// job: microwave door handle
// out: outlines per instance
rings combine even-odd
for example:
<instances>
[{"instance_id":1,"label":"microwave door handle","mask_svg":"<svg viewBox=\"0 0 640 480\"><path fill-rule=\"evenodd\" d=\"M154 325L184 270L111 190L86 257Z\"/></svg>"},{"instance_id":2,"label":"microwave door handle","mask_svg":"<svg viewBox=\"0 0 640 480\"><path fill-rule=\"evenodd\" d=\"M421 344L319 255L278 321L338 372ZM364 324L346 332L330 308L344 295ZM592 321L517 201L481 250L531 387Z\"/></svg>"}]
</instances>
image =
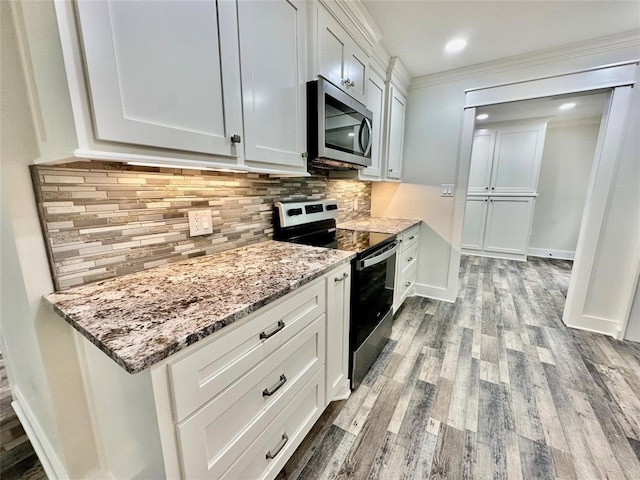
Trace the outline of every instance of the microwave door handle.
<instances>
[{"instance_id":1,"label":"microwave door handle","mask_svg":"<svg viewBox=\"0 0 640 480\"><path fill-rule=\"evenodd\" d=\"M369 133L368 140L368 144L365 150L364 149L364 154L367 158L370 154L370 153L372 145L372 134L373 132L372 125L368 118L363 118L366 123Z\"/></svg>"},{"instance_id":2,"label":"microwave door handle","mask_svg":"<svg viewBox=\"0 0 640 480\"><path fill-rule=\"evenodd\" d=\"M394 246L389 249L378 255L373 256L369 258L361 260L357 265L356 268L359 271L363 270L371 266L375 265L384 261L396 253L399 244L396 240L392 245Z\"/></svg>"},{"instance_id":3,"label":"microwave door handle","mask_svg":"<svg viewBox=\"0 0 640 480\"><path fill-rule=\"evenodd\" d=\"M358 142L360 149L360 150L364 155L365 149L365 148L362 142L362 136L363 136L366 119L364 117L360 125L358 135Z\"/></svg>"}]
</instances>

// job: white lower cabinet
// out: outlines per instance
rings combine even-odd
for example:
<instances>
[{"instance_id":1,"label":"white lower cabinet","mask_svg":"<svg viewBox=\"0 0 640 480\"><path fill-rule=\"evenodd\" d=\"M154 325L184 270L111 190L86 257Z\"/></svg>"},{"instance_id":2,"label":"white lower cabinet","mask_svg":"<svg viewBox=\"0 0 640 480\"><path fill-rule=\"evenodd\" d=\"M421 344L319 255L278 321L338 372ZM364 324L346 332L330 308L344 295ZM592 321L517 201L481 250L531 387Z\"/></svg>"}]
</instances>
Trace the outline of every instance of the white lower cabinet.
<instances>
[{"instance_id":1,"label":"white lower cabinet","mask_svg":"<svg viewBox=\"0 0 640 480\"><path fill-rule=\"evenodd\" d=\"M167 478L200 479L271 479L276 476L322 413L329 402L349 396L348 361L350 283L351 265L347 264L339 267L206 339L153 367L151 373L158 425Z\"/></svg>"},{"instance_id":2,"label":"white lower cabinet","mask_svg":"<svg viewBox=\"0 0 640 480\"><path fill-rule=\"evenodd\" d=\"M407 297L414 295L416 278L419 246L419 232L420 226L416 225L398 235L400 246L396 255L396 267L393 306L394 313L398 310Z\"/></svg>"},{"instance_id":3,"label":"white lower cabinet","mask_svg":"<svg viewBox=\"0 0 640 480\"><path fill-rule=\"evenodd\" d=\"M468 196L463 227L462 246L463 253L475 254L512 259L526 259L534 208L535 197L526 196L518 197L494 196Z\"/></svg>"},{"instance_id":4,"label":"white lower cabinet","mask_svg":"<svg viewBox=\"0 0 640 480\"><path fill-rule=\"evenodd\" d=\"M351 266L347 265L326 278L327 300L327 324L326 377L326 391L327 403L334 400L347 398L350 393L350 384L348 376L349 360L349 335L350 313Z\"/></svg>"}]
</instances>

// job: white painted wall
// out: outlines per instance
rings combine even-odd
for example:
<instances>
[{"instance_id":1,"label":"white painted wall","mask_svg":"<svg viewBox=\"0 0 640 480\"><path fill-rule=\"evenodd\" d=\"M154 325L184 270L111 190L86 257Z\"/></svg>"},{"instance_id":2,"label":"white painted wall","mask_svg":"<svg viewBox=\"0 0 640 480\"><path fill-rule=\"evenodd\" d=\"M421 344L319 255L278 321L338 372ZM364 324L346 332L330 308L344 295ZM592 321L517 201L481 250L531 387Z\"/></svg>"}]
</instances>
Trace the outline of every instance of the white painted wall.
<instances>
[{"instance_id":1,"label":"white painted wall","mask_svg":"<svg viewBox=\"0 0 640 480\"><path fill-rule=\"evenodd\" d=\"M447 76L436 76L413 80L422 87L410 89L408 100L403 172L403 184L396 186L373 184L372 215L383 215L420 218L424 223L421 238L417 290L450 301L455 299L459 258L459 245L452 244L455 208L452 199L439 196L440 184L456 182L463 114L465 90L567 73L640 58L640 42L636 40L613 46L590 46L590 50L564 55L556 51L552 59L533 58L530 64L520 58L518 64L506 62L501 65L492 64L494 72L466 74L462 69ZM640 215L639 207L623 185L634 182L633 171L639 165L629 145L638 141L638 133L630 128L626 131L625 150L616 178L617 185L608 204L608 232L602 239L599 252L599 269L604 274L607 270L607 282L595 281L590 296L591 308L599 313L620 323L620 309L614 306L625 287L615 275L609 275L608 262L615 259L617 252L628 252L640 245L640 237L635 224ZM636 120L640 114L640 107L633 105L632 116ZM618 267L623 260L619 257L613 263ZM638 183L635 179L636 200ZM465 194L459 189L455 195Z\"/></svg>"},{"instance_id":2,"label":"white painted wall","mask_svg":"<svg viewBox=\"0 0 640 480\"><path fill-rule=\"evenodd\" d=\"M15 31L8 2L0 2L1 14L2 49L1 62L2 79L0 92L1 114L0 170L1 174L1 242L0 249L1 271L1 334L3 341L3 357L6 363L12 392L39 438L31 440L43 448L46 456L41 458L50 475L65 478L91 478L99 466L71 329L67 324L42 304L41 297L53 290L28 167L39 154L29 110L24 77L20 62ZM55 21L51 4L51 19Z\"/></svg>"},{"instance_id":3,"label":"white painted wall","mask_svg":"<svg viewBox=\"0 0 640 480\"><path fill-rule=\"evenodd\" d=\"M536 202L529 246L530 253L542 255L553 251L553 257L572 258L575 253L594 155L597 137L600 124L599 119L588 124L576 124L548 123L538 186L538 195ZM561 251L565 256L557 255Z\"/></svg>"}]
</instances>

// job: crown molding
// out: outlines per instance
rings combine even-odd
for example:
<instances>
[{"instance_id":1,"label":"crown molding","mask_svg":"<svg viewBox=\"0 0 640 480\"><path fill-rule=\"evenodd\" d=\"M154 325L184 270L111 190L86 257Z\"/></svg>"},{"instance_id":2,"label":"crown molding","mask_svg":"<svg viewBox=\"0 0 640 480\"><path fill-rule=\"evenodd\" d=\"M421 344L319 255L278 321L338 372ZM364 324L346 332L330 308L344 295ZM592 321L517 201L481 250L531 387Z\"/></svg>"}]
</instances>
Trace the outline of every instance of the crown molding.
<instances>
[{"instance_id":1,"label":"crown molding","mask_svg":"<svg viewBox=\"0 0 640 480\"><path fill-rule=\"evenodd\" d=\"M383 34L370 15L359 0L319 0L320 3L333 13L336 13L336 7L340 10L356 28L359 34L363 36L366 42L370 45L367 54L378 44L383 37Z\"/></svg>"},{"instance_id":2,"label":"crown molding","mask_svg":"<svg viewBox=\"0 0 640 480\"><path fill-rule=\"evenodd\" d=\"M399 57L393 57L390 62L387 77L387 81L393 83L394 85L402 90L404 94L406 94L410 85L411 85L412 78L409 72L402 62Z\"/></svg>"},{"instance_id":3,"label":"crown molding","mask_svg":"<svg viewBox=\"0 0 640 480\"><path fill-rule=\"evenodd\" d=\"M383 43L378 43L374 48L371 55L369 59L369 65L378 75L384 79L386 78L389 65L391 61L391 57L381 44Z\"/></svg>"},{"instance_id":4,"label":"crown molding","mask_svg":"<svg viewBox=\"0 0 640 480\"><path fill-rule=\"evenodd\" d=\"M627 47L640 47L640 28L621 33L532 52L446 71L414 78L409 88L416 89L476 77L480 75L486 75L510 71L522 68L546 64L619 49Z\"/></svg>"}]
</instances>

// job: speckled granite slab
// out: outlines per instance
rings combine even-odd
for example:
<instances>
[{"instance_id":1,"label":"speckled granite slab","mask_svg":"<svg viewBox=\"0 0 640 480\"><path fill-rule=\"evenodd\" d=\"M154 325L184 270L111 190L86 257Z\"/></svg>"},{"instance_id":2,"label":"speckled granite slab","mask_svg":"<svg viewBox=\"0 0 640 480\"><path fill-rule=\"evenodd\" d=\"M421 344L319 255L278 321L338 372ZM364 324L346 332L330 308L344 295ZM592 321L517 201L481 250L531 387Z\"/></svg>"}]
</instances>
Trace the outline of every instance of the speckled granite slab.
<instances>
[{"instance_id":1,"label":"speckled granite slab","mask_svg":"<svg viewBox=\"0 0 640 480\"><path fill-rule=\"evenodd\" d=\"M360 231L385 233L392 234L398 234L415 225L420 224L420 220L394 218L372 217L364 217L355 220L338 224L337 227L341 229Z\"/></svg>"},{"instance_id":2,"label":"speckled granite slab","mask_svg":"<svg viewBox=\"0 0 640 480\"><path fill-rule=\"evenodd\" d=\"M344 263L349 262L355 255L349 252L271 241L249 246L83 286L45 296L43 301L127 371L137 373L277 299Z\"/></svg>"}]
</instances>

